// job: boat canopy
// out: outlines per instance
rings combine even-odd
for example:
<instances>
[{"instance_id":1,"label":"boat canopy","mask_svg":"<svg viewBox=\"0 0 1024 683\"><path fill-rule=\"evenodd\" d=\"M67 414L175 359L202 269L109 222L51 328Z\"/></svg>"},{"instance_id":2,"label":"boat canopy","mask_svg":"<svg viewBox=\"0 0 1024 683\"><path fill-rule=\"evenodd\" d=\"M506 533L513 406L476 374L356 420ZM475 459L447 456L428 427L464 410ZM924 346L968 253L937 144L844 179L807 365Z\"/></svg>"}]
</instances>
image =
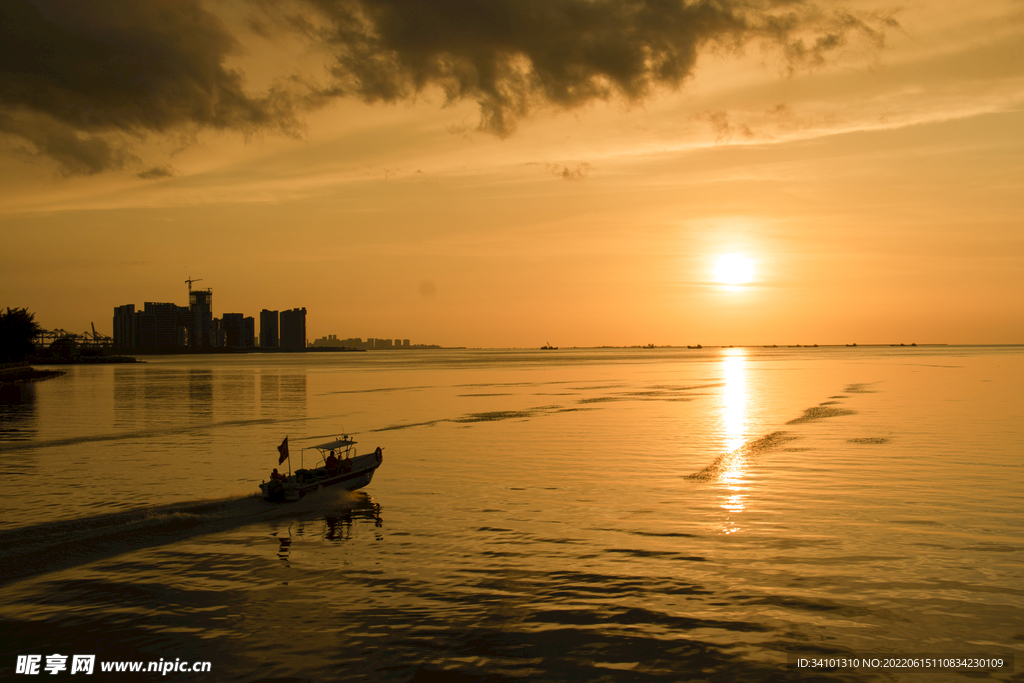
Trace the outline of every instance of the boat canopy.
<instances>
[{"instance_id":1,"label":"boat canopy","mask_svg":"<svg viewBox=\"0 0 1024 683\"><path fill-rule=\"evenodd\" d=\"M347 447L356 443L355 441L348 438L343 438L334 441L314 446L312 447L321 450L335 450Z\"/></svg>"}]
</instances>

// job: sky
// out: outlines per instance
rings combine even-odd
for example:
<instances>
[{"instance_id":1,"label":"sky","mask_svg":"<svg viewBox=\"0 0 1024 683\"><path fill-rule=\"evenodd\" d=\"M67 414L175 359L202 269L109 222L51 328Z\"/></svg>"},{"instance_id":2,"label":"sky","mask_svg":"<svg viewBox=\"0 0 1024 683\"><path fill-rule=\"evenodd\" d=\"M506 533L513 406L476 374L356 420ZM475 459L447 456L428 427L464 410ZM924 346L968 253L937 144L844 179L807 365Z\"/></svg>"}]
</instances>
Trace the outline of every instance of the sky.
<instances>
[{"instance_id":1,"label":"sky","mask_svg":"<svg viewBox=\"0 0 1024 683\"><path fill-rule=\"evenodd\" d=\"M8 0L0 32L0 307L27 307L44 328L111 333L115 305L187 301L186 278L214 291L214 314L306 307L308 336L408 338L417 343L475 347L905 343L1024 344L1024 2L1017 0L852 1L841 5L810 0L149 0ZM743 282L731 282L718 265L729 254L748 270Z\"/></svg>"}]
</instances>

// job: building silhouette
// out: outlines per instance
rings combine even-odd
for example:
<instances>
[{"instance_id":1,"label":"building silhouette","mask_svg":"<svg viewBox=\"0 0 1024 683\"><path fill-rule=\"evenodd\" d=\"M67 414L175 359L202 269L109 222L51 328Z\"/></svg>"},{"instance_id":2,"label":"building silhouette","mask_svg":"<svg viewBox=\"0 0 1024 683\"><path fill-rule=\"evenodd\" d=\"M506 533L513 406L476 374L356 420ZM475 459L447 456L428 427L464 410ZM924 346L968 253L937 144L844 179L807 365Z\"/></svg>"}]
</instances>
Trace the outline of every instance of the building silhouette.
<instances>
[{"instance_id":1,"label":"building silhouette","mask_svg":"<svg viewBox=\"0 0 1024 683\"><path fill-rule=\"evenodd\" d=\"M259 337L260 347L264 349L275 349L279 348L279 314L277 310L271 311L264 308L260 314L260 332Z\"/></svg>"},{"instance_id":2,"label":"building silhouette","mask_svg":"<svg viewBox=\"0 0 1024 683\"><path fill-rule=\"evenodd\" d=\"M225 337L225 331L223 325L223 320L218 318L213 318L210 333L210 346L214 348L219 348L224 347Z\"/></svg>"},{"instance_id":3,"label":"building silhouette","mask_svg":"<svg viewBox=\"0 0 1024 683\"><path fill-rule=\"evenodd\" d=\"M254 347L254 317L246 317L241 313L224 313L219 322L219 326L224 338L218 340L218 345L231 349L250 349Z\"/></svg>"},{"instance_id":4,"label":"building silhouette","mask_svg":"<svg viewBox=\"0 0 1024 683\"><path fill-rule=\"evenodd\" d=\"M146 302L142 310L138 312L133 304L115 307L113 319L114 337L113 346L119 350L175 353L187 350L199 351L208 350L217 344L217 328L212 317L213 289L193 290L191 284L197 280L190 279L186 281L189 286L189 306L185 307L170 302Z\"/></svg>"},{"instance_id":5,"label":"building silhouette","mask_svg":"<svg viewBox=\"0 0 1024 683\"><path fill-rule=\"evenodd\" d=\"M115 307L113 319L113 347L121 351L135 351L157 353L205 352L219 350L249 350L255 348L257 339L254 317L247 317L242 313L225 313L219 318L213 318L213 289L192 289L192 283L199 280L186 280L189 287L189 303L187 307L165 302L146 302L140 312L133 303ZM292 351L304 351L306 347L306 308L280 312L263 309L260 314L260 347L264 349L282 348Z\"/></svg>"},{"instance_id":6,"label":"building silhouette","mask_svg":"<svg viewBox=\"0 0 1024 683\"><path fill-rule=\"evenodd\" d=\"M191 323L189 327L189 347L195 351L204 350L214 346L213 331L213 318L212 314L213 298L212 289L192 290L190 285L189 311L191 318Z\"/></svg>"},{"instance_id":7,"label":"building silhouette","mask_svg":"<svg viewBox=\"0 0 1024 683\"><path fill-rule=\"evenodd\" d=\"M143 311L139 313L139 348L151 350L173 350L191 346L189 330L193 318L188 308L169 303L145 302Z\"/></svg>"},{"instance_id":8,"label":"building silhouette","mask_svg":"<svg viewBox=\"0 0 1024 683\"><path fill-rule=\"evenodd\" d=\"M255 348L256 344L255 327L255 322L254 317L248 316L243 319L242 332L242 347L250 349Z\"/></svg>"},{"instance_id":9,"label":"building silhouette","mask_svg":"<svg viewBox=\"0 0 1024 683\"><path fill-rule=\"evenodd\" d=\"M303 351L306 347L306 308L296 308L280 312L280 346L282 350L291 351Z\"/></svg>"},{"instance_id":10,"label":"building silhouette","mask_svg":"<svg viewBox=\"0 0 1024 683\"><path fill-rule=\"evenodd\" d=\"M120 306L115 307L113 319L113 345L115 349L132 350L139 349L139 319L136 313L134 304Z\"/></svg>"},{"instance_id":11,"label":"building silhouette","mask_svg":"<svg viewBox=\"0 0 1024 683\"><path fill-rule=\"evenodd\" d=\"M194 323L194 314L189 308L170 303L146 302L142 311L136 311L133 304L115 307L113 320L114 338L113 344L116 349L127 351L175 352L191 347L191 329Z\"/></svg>"},{"instance_id":12,"label":"building silhouette","mask_svg":"<svg viewBox=\"0 0 1024 683\"><path fill-rule=\"evenodd\" d=\"M351 338L341 339L332 334L312 341L309 346L317 348L345 348L361 350L370 350L428 348L437 348L429 345L418 345L414 347L408 339L387 339L369 338L365 341L361 338Z\"/></svg>"}]
</instances>

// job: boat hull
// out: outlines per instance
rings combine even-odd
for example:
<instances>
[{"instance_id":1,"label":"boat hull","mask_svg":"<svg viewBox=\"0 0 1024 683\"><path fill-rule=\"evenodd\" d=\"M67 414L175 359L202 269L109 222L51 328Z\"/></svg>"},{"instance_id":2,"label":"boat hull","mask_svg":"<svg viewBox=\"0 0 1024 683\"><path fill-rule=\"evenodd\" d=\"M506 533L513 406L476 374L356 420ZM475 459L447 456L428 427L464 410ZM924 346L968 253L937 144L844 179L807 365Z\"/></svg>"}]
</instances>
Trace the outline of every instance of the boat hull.
<instances>
[{"instance_id":1,"label":"boat hull","mask_svg":"<svg viewBox=\"0 0 1024 683\"><path fill-rule=\"evenodd\" d=\"M335 472L328 472L325 467L309 470L299 470L282 482L265 482L259 486L264 499L271 502L295 502L308 495L327 487L339 487L350 491L362 488L370 483L376 470L382 462L384 456L372 453L342 461Z\"/></svg>"}]
</instances>

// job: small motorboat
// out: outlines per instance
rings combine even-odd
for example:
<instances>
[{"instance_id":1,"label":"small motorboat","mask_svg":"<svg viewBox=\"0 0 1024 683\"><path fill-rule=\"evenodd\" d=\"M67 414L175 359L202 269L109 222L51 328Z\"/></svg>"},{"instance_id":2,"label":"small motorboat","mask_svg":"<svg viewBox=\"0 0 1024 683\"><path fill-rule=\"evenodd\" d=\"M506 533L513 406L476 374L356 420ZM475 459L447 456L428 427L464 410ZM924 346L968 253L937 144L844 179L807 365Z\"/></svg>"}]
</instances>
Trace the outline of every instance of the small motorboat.
<instances>
[{"instance_id":1,"label":"small motorboat","mask_svg":"<svg viewBox=\"0 0 1024 683\"><path fill-rule=\"evenodd\" d=\"M321 461L320 465L311 469L303 467L287 475L281 475L259 484L264 500L275 502L294 502L309 494L330 486L337 486L350 491L359 489L369 484L375 471L383 461L382 448L378 447L373 452L358 456L355 446L356 442L346 434L336 440L304 449L317 451ZM279 465L290 460L287 437L278 449L281 455Z\"/></svg>"}]
</instances>

